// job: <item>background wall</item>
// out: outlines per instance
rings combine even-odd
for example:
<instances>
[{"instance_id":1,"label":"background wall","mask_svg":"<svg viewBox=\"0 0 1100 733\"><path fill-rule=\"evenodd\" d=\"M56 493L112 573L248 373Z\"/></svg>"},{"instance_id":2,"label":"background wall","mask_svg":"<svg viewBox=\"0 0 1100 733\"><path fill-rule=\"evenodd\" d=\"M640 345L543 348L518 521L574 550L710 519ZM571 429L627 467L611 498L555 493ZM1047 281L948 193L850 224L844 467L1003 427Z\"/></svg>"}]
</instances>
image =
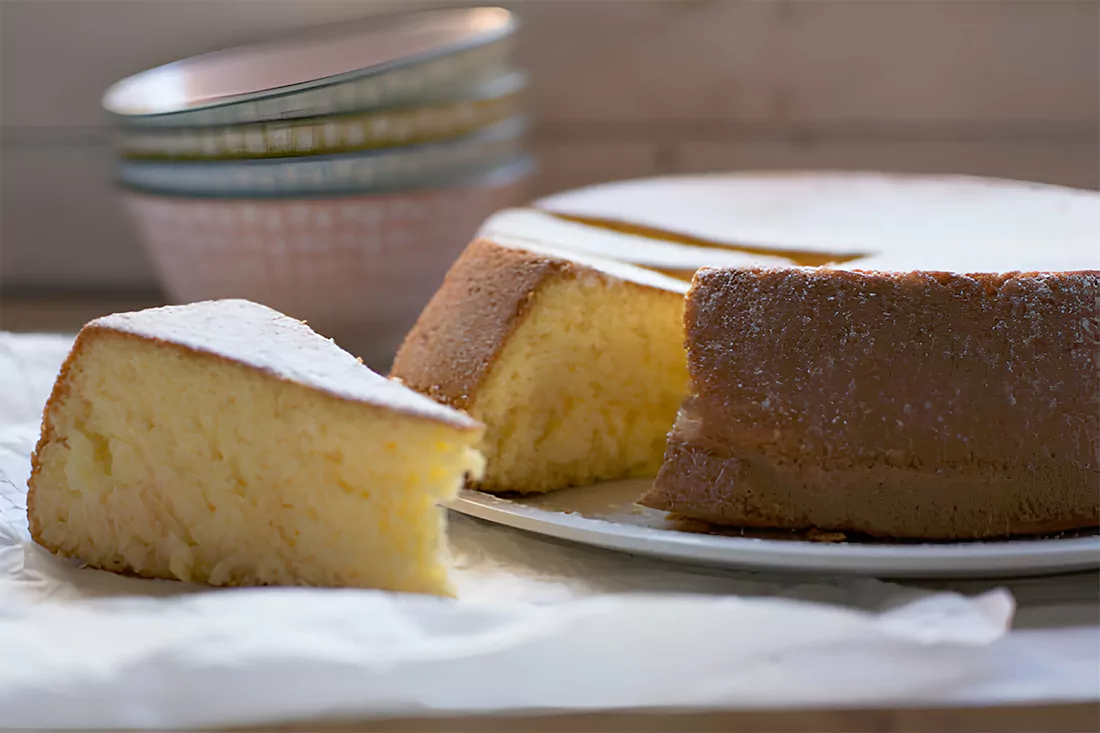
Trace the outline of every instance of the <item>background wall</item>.
<instances>
[{"instance_id":1,"label":"background wall","mask_svg":"<svg viewBox=\"0 0 1100 733\"><path fill-rule=\"evenodd\" d=\"M1092 0L530 0L508 3L524 20L519 56L534 78L529 104L537 120L531 144L542 165L535 189L541 193L603 180L671 172L742 169L861 168L976 173L1100 189L1100 2ZM0 284L9 292L148 289L155 282L110 186L109 137L97 103L104 88L119 77L163 62L297 27L358 17L397 6L440 5L406 0L4 0L0 5Z\"/></svg>"}]
</instances>

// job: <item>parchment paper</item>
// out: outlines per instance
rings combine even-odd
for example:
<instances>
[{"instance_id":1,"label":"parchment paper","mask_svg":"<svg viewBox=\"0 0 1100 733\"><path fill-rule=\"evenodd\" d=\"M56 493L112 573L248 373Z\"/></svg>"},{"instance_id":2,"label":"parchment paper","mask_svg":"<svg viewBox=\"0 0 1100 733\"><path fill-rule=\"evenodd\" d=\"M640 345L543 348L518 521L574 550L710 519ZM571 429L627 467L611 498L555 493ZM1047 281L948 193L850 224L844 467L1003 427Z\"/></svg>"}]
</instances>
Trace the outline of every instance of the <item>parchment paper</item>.
<instances>
[{"instance_id":1,"label":"parchment paper","mask_svg":"<svg viewBox=\"0 0 1100 733\"><path fill-rule=\"evenodd\" d=\"M904 586L870 579L805 577L724 571L669 564L550 541L453 514L450 522L458 600L348 590L288 589L222 590L117 576L60 560L30 542L26 526L25 485L41 410L70 339L0 333L0 727L174 727L221 726L433 712L608 709L619 707L746 707L953 704L1100 699L1100 638L1096 573L1009 583L1007 588L978 582ZM1015 602L1011 591L1026 600L1011 632Z\"/></svg>"}]
</instances>

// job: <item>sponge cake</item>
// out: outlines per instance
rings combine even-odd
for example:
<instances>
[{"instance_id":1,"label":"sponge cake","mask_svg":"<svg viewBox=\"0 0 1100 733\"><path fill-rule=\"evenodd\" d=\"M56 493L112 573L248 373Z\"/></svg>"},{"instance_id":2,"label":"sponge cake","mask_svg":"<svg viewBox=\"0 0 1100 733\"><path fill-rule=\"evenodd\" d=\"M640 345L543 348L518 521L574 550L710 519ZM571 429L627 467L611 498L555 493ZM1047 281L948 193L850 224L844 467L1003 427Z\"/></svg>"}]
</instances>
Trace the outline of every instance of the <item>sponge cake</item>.
<instances>
[{"instance_id":1,"label":"sponge cake","mask_svg":"<svg viewBox=\"0 0 1100 733\"><path fill-rule=\"evenodd\" d=\"M443 594L449 592L442 551L443 519L436 503L453 496L467 474L479 476L484 461L474 448L483 430L477 422L371 372L354 358L298 321L248 301L214 301L110 316L88 323L76 340L47 405L29 483L28 510L32 536L42 546L95 567L147 576L224 585L284 584L363 587Z\"/></svg>"},{"instance_id":2,"label":"sponge cake","mask_svg":"<svg viewBox=\"0 0 1100 733\"><path fill-rule=\"evenodd\" d=\"M685 335L692 389L669 440L667 460L643 504L697 520L745 527L838 530L901 539L966 540L1082 529L1100 525L1100 387L1100 193L1055 186L969 177L852 173L741 173L627 181L556 195L539 203L556 216L621 233L786 258L790 264L746 267L703 261L686 300Z\"/></svg>"}]
</instances>

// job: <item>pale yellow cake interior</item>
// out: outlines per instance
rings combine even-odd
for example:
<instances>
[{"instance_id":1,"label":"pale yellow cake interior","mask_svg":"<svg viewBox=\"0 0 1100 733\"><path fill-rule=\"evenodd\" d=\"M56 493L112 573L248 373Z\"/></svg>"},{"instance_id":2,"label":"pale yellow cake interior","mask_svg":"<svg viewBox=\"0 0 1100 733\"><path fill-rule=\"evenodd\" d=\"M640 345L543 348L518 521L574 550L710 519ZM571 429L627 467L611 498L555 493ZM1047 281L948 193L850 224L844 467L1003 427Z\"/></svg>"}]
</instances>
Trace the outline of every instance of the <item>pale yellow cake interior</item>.
<instances>
[{"instance_id":1,"label":"pale yellow cake interior","mask_svg":"<svg viewBox=\"0 0 1100 733\"><path fill-rule=\"evenodd\" d=\"M364 587L447 594L442 511L436 502L453 496L467 473L478 476L484 462L473 447L479 433L365 404L346 401L214 356L107 331L93 335L71 366L66 384L47 415L48 437L38 456L41 471L32 481L30 524L37 540L46 547L105 569L219 585L287 584Z\"/></svg>"},{"instance_id":2,"label":"pale yellow cake interior","mask_svg":"<svg viewBox=\"0 0 1100 733\"><path fill-rule=\"evenodd\" d=\"M668 433L687 390L686 358L682 345L683 296L680 292L664 291L583 271L548 280L537 289L527 317L508 340L469 411L472 416L488 426L482 449L488 459L487 473L480 487L488 491L536 493L608 479L655 474L660 466Z\"/></svg>"}]
</instances>

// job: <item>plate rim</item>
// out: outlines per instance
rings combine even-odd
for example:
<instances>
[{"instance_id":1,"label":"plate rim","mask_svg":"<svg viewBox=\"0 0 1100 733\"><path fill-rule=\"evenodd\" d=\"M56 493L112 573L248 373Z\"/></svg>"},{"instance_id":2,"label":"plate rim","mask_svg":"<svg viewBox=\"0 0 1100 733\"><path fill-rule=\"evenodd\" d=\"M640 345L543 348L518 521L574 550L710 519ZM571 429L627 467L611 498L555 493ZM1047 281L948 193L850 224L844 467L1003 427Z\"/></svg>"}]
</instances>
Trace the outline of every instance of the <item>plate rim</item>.
<instances>
[{"instance_id":1,"label":"plate rim","mask_svg":"<svg viewBox=\"0 0 1100 733\"><path fill-rule=\"evenodd\" d=\"M476 490L462 489L455 499L442 505L459 513L525 531L587 545L670 560L687 560L699 565L797 570L796 561L805 560L812 545L813 561L806 569L821 570L827 563L829 571L845 574L921 575L926 577L993 574L1002 575L1008 570L1018 570L1017 575L1078 571L1100 566L1100 535L1062 538L934 543L878 544L833 543L703 534L634 525L531 506ZM941 567L947 563L958 564L951 568Z\"/></svg>"}]
</instances>

